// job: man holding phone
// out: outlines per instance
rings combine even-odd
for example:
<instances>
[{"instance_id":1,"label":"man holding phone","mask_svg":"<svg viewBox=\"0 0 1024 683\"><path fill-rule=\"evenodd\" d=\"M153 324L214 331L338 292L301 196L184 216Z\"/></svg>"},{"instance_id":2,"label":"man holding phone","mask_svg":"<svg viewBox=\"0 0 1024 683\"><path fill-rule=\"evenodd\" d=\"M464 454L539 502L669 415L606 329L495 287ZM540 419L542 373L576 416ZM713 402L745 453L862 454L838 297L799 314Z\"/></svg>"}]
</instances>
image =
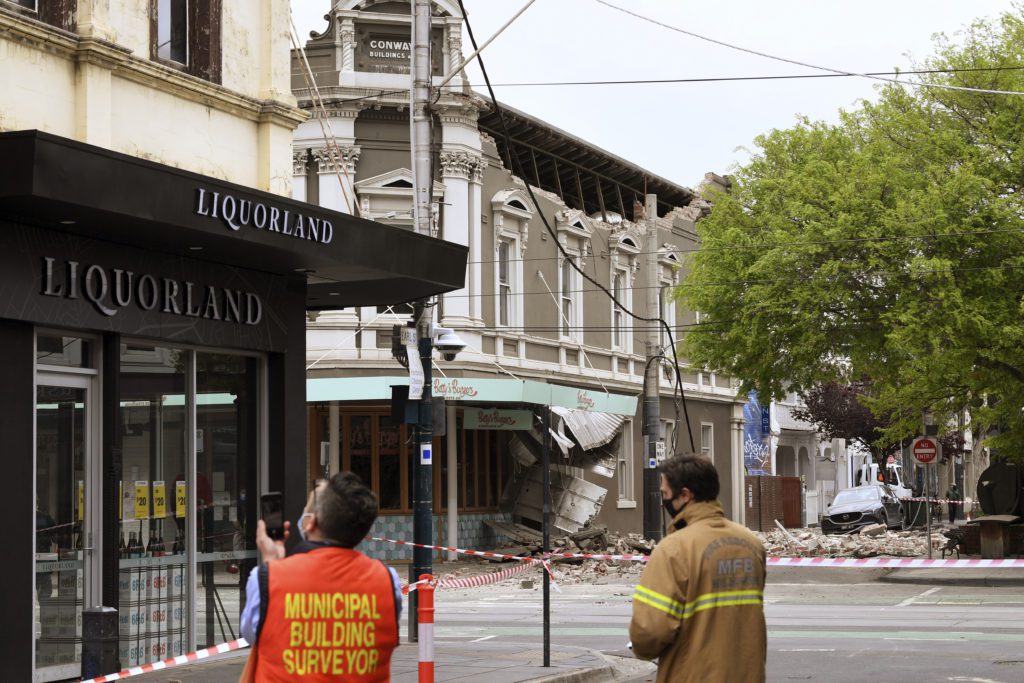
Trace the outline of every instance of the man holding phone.
<instances>
[{"instance_id":1,"label":"man holding phone","mask_svg":"<svg viewBox=\"0 0 1024 683\"><path fill-rule=\"evenodd\" d=\"M303 540L287 558L284 545L292 524L271 519L271 529L263 518L257 522L256 541L264 563L250 573L246 588L246 605L241 617L241 633L253 646L243 680L266 681L288 681L300 676L306 681L389 681L391 653L398 643L398 626L401 608L400 583L396 572L379 561L371 560L354 548L367 534L377 515L377 502L372 492L352 472L342 472L316 483L296 527ZM265 514L273 512L275 505L273 497L264 502Z\"/></svg>"}]
</instances>

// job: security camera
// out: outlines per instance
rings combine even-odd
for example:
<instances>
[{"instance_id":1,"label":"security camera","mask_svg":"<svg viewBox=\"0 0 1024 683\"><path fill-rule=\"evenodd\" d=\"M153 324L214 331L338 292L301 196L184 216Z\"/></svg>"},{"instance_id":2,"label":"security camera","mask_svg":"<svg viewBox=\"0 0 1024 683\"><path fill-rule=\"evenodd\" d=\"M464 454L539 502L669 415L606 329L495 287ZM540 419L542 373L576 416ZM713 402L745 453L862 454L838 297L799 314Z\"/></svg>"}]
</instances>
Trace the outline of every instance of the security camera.
<instances>
[{"instance_id":1,"label":"security camera","mask_svg":"<svg viewBox=\"0 0 1024 683\"><path fill-rule=\"evenodd\" d=\"M444 360L449 361L453 361L456 357L466 346L465 342L455 334L453 330L436 325L432 325L432 331L433 345L441 354Z\"/></svg>"}]
</instances>

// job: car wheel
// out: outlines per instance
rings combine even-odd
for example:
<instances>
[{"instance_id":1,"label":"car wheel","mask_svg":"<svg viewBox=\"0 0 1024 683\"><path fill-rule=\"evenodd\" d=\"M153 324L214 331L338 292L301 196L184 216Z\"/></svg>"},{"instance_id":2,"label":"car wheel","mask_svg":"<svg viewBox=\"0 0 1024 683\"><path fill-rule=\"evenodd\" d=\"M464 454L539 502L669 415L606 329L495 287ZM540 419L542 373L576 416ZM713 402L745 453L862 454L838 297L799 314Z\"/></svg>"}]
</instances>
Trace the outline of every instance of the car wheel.
<instances>
[{"instance_id":1,"label":"car wheel","mask_svg":"<svg viewBox=\"0 0 1024 683\"><path fill-rule=\"evenodd\" d=\"M890 529L891 527L888 513L887 512L883 512L882 517L882 522L884 525L886 529Z\"/></svg>"}]
</instances>

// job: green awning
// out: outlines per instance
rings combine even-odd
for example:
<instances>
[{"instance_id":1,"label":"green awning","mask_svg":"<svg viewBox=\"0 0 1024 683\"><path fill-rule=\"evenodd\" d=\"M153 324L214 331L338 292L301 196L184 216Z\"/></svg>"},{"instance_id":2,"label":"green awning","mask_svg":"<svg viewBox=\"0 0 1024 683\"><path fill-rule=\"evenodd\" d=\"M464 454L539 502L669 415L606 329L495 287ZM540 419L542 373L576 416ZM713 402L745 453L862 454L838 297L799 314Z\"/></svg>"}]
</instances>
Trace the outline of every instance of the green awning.
<instances>
[{"instance_id":1,"label":"green awning","mask_svg":"<svg viewBox=\"0 0 1024 683\"><path fill-rule=\"evenodd\" d=\"M471 403L518 403L559 407L571 409L634 416L637 409L637 397L528 380L485 378L454 378L434 377L432 386L433 396L443 396L447 401ZM396 376L377 376L375 377L317 378L307 379L307 402L390 400L392 385L408 385L408 377Z\"/></svg>"}]
</instances>

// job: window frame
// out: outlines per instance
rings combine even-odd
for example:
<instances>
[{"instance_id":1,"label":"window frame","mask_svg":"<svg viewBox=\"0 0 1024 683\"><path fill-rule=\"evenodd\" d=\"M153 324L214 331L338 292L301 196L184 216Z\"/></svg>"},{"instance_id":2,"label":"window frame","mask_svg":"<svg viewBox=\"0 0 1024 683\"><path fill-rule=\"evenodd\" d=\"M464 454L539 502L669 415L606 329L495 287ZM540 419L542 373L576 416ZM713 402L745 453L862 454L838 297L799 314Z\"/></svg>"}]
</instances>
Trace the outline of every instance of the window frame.
<instances>
[{"instance_id":1,"label":"window frame","mask_svg":"<svg viewBox=\"0 0 1024 683\"><path fill-rule=\"evenodd\" d=\"M575 254L570 253L568 258L561 258L559 265L558 300L559 322L559 334L561 339L576 342L582 338L582 314L580 296L581 282L582 278L577 268L579 256Z\"/></svg>"},{"instance_id":2,"label":"window frame","mask_svg":"<svg viewBox=\"0 0 1024 683\"><path fill-rule=\"evenodd\" d=\"M517 272L513 265L513 255L517 253L517 239L503 236L498 239L495 269L495 325L499 327L514 327L520 324L518 312L514 298L518 289ZM502 275L504 269L504 282Z\"/></svg>"},{"instance_id":3,"label":"window frame","mask_svg":"<svg viewBox=\"0 0 1024 683\"><path fill-rule=\"evenodd\" d=\"M632 420L625 420L622 426L619 449L617 456L616 478L617 482L617 502L620 507L631 507L622 503L632 503L634 507L636 502L635 493L635 455L633 445L633 437Z\"/></svg>"},{"instance_id":4,"label":"window frame","mask_svg":"<svg viewBox=\"0 0 1024 683\"><path fill-rule=\"evenodd\" d=\"M630 271L626 268L614 267L612 271L611 282L612 293L622 306L617 306L613 300L611 304L611 345L612 349L628 353L632 351L632 330L631 319L626 313L626 309L632 310L632 289L629 285ZM621 278L621 289L618 283Z\"/></svg>"},{"instance_id":5,"label":"window frame","mask_svg":"<svg viewBox=\"0 0 1024 683\"><path fill-rule=\"evenodd\" d=\"M701 439L700 451L701 455L713 461L714 457L714 424L709 422L701 422L700 427L700 441ZM705 444L705 428L707 431L708 438Z\"/></svg>"},{"instance_id":6,"label":"window frame","mask_svg":"<svg viewBox=\"0 0 1024 683\"><path fill-rule=\"evenodd\" d=\"M223 0L181 0L185 5L186 28L185 29L186 59L184 63L160 56L160 6L163 1L169 3L174 0L150 0L150 59L163 65L219 85L222 78L222 34Z\"/></svg>"}]
</instances>

